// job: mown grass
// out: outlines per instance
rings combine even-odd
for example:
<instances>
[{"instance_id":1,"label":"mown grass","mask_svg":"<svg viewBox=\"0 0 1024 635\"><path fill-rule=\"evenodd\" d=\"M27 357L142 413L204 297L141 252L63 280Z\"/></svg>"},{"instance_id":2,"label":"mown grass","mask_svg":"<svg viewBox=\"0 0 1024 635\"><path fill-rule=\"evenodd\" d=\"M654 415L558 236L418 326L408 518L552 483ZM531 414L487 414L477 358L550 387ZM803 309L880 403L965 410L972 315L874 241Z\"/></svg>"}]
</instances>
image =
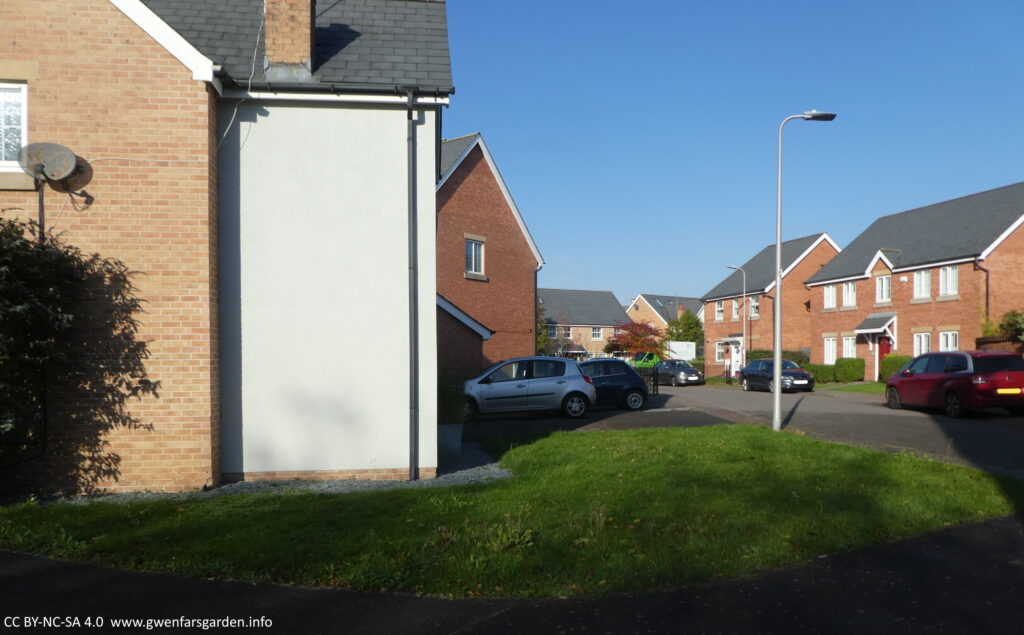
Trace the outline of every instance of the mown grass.
<instances>
[{"instance_id":1,"label":"mown grass","mask_svg":"<svg viewBox=\"0 0 1024 635\"><path fill-rule=\"evenodd\" d=\"M884 395L886 390L886 384L882 382L867 382L861 383L843 385L832 387L821 386L829 390L858 393Z\"/></svg>"},{"instance_id":2,"label":"mown grass","mask_svg":"<svg viewBox=\"0 0 1024 635\"><path fill-rule=\"evenodd\" d=\"M127 569L163 571L195 576L436 594L455 597L593 594L678 586L791 563L957 523L1010 514L1024 501L1022 482L910 456L880 453L742 425L706 428L557 433L529 444L502 442L503 464L515 472L514 479L446 489L409 489L334 495L301 493L227 496L208 499L125 504L51 505L26 504L0 509L0 546Z\"/></svg>"}]
</instances>

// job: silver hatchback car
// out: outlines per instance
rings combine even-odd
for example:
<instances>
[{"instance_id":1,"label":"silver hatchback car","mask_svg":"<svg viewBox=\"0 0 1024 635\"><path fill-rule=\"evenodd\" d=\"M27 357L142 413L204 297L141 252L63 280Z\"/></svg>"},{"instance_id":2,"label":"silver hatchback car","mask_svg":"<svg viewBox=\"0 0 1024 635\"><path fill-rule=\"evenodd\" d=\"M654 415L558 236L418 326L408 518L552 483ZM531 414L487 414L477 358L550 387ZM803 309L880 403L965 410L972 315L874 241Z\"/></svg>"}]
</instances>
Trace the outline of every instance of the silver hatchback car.
<instances>
[{"instance_id":1,"label":"silver hatchback car","mask_svg":"<svg viewBox=\"0 0 1024 635\"><path fill-rule=\"evenodd\" d=\"M560 411L569 418L579 418L585 415L589 406L596 400L596 392L590 377L582 372L576 362L570 359L546 357L522 357L498 362L479 376L465 382L465 419L469 420L478 413L525 411Z\"/></svg>"}]
</instances>

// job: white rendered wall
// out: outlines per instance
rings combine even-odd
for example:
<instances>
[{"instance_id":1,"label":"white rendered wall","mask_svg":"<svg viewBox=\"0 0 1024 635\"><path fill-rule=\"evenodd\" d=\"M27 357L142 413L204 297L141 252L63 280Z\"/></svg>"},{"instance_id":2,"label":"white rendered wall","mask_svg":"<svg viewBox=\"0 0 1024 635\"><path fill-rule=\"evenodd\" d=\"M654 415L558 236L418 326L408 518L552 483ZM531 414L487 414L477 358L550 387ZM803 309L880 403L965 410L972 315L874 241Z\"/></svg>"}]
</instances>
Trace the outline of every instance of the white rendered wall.
<instances>
[{"instance_id":1,"label":"white rendered wall","mask_svg":"<svg viewBox=\"0 0 1024 635\"><path fill-rule=\"evenodd\" d=\"M222 471L229 473L245 472L409 468L409 349L406 113L404 108L244 101L219 149L220 335L222 343ZM436 467L435 184L435 113L418 112L416 125L419 245L420 467ZM221 136L236 106L229 101L220 109Z\"/></svg>"}]
</instances>

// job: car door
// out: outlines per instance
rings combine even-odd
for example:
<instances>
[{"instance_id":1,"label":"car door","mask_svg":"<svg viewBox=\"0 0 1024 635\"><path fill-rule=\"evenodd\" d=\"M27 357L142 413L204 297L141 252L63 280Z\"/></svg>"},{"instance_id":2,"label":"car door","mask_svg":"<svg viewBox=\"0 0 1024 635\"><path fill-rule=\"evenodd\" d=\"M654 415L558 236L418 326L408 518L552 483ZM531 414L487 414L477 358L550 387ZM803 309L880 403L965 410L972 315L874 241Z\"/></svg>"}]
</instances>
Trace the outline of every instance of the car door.
<instances>
[{"instance_id":1,"label":"car door","mask_svg":"<svg viewBox=\"0 0 1024 635\"><path fill-rule=\"evenodd\" d=\"M917 376L917 383L920 393L921 405L932 407L942 407L944 403L945 384L946 380L945 368L950 357L949 355L931 355L928 360L924 373Z\"/></svg>"},{"instance_id":2,"label":"car door","mask_svg":"<svg viewBox=\"0 0 1024 635\"><path fill-rule=\"evenodd\" d=\"M529 392L528 380L530 368L530 360L519 360L510 362L498 367L480 381L479 392L480 398L479 407L482 412L488 412L522 410L529 408L528 398Z\"/></svg>"},{"instance_id":3,"label":"car door","mask_svg":"<svg viewBox=\"0 0 1024 635\"><path fill-rule=\"evenodd\" d=\"M557 409L561 407L561 401L566 389L569 378L566 371L567 363L564 359L533 359L531 376L527 382L529 395L528 400L530 410L540 410Z\"/></svg>"},{"instance_id":4,"label":"car door","mask_svg":"<svg viewBox=\"0 0 1024 635\"><path fill-rule=\"evenodd\" d=\"M611 379L609 366L612 365L607 362L602 362L598 361L579 365L581 370L591 378L596 394L596 401L599 403L608 403L610 396L610 385Z\"/></svg>"},{"instance_id":5,"label":"car door","mask_svg":"<svg viewBox=\"0 0 1024 635\"><path fill-rule=\"evenodd\" d=\"M896 387L899 393L901 402L907 405L925 405L925 398L924 393L925 387L924 378L928 365L929 356L921 356L911 362L901 373Z\"/></svg>"},{"instance_id":6,"label":"car door","mask_svg":"<svg viewBox=\"0 0 1024 635\"><path fill-rule=\"evenodd\" d=\"M771 378L767 363L763 360L754 361L750 366L750 371L748 375L748 384L753 388L763 389L767 390Z\"/></svg>"},{"instance_id":7,"label":"car door","mask_svg":"<svg viewBox=\"0 0 1024 635\"><path fill-rule=\"evenodd\" d=\"M627 373L628 369L625 365L615 362L604 362L604 396L599 393L598 398L599 403L618 404L622 401L624 390L628 377Z\"/></svg>"}]
</instances>

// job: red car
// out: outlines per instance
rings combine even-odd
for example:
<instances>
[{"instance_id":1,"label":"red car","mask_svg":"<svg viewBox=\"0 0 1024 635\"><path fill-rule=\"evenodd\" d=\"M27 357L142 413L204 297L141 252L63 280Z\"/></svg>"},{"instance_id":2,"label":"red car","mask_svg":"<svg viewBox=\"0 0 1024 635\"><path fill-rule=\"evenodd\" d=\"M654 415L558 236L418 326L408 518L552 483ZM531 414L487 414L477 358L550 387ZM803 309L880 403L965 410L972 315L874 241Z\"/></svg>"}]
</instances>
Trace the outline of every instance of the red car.
<instances>
[{"instance_id":1,"label":"red car","mask_svg":"<svg viewBox=\"0 0 1024 635\"><path fill-rule=\"evenodd\" d=\"M886 398L888 407L896 409L906 406L942 408L948 417L960 417L970 410L991 407L1003 407L1015 415L1024 415L1024 357L1018 354L1003 352L956 352L928 353L915 358L890 378L887 383Z\"/></svg>"}]
</instances>

